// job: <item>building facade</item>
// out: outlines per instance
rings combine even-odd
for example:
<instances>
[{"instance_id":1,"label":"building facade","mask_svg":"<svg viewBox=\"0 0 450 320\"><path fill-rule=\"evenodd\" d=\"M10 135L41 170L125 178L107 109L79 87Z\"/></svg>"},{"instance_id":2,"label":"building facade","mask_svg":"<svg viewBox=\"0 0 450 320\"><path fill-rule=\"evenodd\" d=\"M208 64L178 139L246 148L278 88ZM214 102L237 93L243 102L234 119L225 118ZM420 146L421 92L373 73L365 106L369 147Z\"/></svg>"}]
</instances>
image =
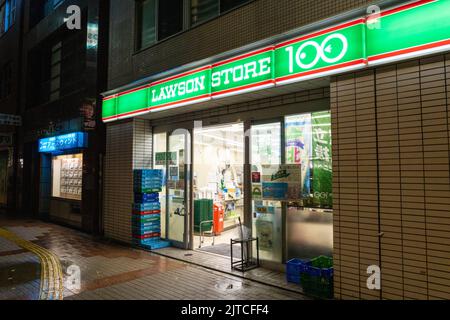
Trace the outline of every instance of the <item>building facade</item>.
<instances>
[{"instance_id":1,"label":"building facade","mask_svg":"<svg viewBox=\"0 0 450 320\"><path fill-rule=\"evenodd\" d=\"M102 38L99 32L102 27L100 20L107 22L107 3L103 1L75 1L48 0L44 1L23 1L24 9L24 25L23 48L21 55L22 97L20 101L20 111L23 121L19 144L19 161L22 167L19 173L20 183L18 205L22 213L64 224L90 232L99 232L100 193L101 167L104 142L104 127L100 120L100 109L98 105L99 94L104 88L106 71L102 64L107 62L107 57L100 59L103 50L102 43L108 38Z\"/></svg>"},{"instance_id":2,"label":"building facade","mask_svg":"<svg viewBox=\"0 0 450 320\"><path fill-rule=\"evenodd\" d=\"M292 258L310 258L320 255L332 256L334 261L334 296L339 299L445 299L450 297L449 250L445 244L450 237L450 219L448 212L450 189L448 86L450 60L447 1L199 1L150 1L111 1L110 12L108 90L103 95L102 116L106 126L106 149L104 167L103 226L106 237L129 243L133 242L132 206L133 200L133 169L160 169L166 174L161 194L161 237L184 249L202 248L202 223L200 201L211 200L215 211L224 215L216 244L229 245L229 239L244 231L259 239L259 252L263 265L279 270ZM367 282L371 265L381 268L381 289L368 288Z\"/></svg>"},{"instance_id":3,"label":"building facade","mask_svg":"<svg viewBox=\"0 0 450 320\"><path fill-rule=\"evenodd\" d=\"M18 129L21 124L20 113L18 107L18 101L20 94L20 71L21 63L20 58L22 26L22 18L23 6L21 1L4 0L0 2L0 47L5 48L0 51L0 158L0 208L8 212L13 212L16 208L17 169L18 161L16 144Z\"/></svg>"}]
</instances>

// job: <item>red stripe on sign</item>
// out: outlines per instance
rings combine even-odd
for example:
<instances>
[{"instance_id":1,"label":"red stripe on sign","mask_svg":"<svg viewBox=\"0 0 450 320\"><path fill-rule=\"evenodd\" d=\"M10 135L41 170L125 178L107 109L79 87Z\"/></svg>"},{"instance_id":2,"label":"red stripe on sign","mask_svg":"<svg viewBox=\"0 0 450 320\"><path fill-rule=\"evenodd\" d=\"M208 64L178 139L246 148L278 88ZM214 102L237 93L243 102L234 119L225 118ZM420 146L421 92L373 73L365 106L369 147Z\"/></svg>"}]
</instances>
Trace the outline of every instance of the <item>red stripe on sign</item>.
<instances>
[{"instance_id":1,"label":"red stripe on sign","mask_svg":"<svg viewBox=\"0 0 450 320\"><path fill-rule=\"evenodd\" d=\"M115 117L119 117L126 116L134 114L141 113L147 110L148 110L148 108L145 108L141 109L129 112L119 114Z\"/></svg>"},{"instance_id":2,"label":"red stripe on sign","mask_svg":"<svg viewBox=\"0 0 450 320\"><path fill-rule=\"evenodd\" d=\"M385 11L380 14L381 16L385 16L393 14L410 9L426 4L434 2L436 2L436 0L419 0L419 1L405 5L392 9Z\"/></svg>"},{"instance_id":3,"label":"red stripe on sign","mask_svg":"<svg viewBox=\"0 0 450 320\"><path fill-rule=\"evenodd\" d=\"M190 71L177 75L154 82L150 84L150 86L154 86L160 84L173 80L186 76L199 72L206 70L211 69L211 66L206 66L201 68L200 68Z\"/></svg>"},{"instance_id":4,"label":"red stripe on sign","mask_svg":"<svg viewBox=\"0 0 450 320\"><path fill-rule=\"evenodd\" d=\"M132 89L119 93L118 96L121 96L131 93L145 89L151 86L149 85L143 85L145 86L141 86L137 88Z\"/></svg>"},{"instance_id":5,"label":"red stripe on sign","mask_svg":"<svg viewBox=\"0 0 450 320\"><path fill-rule=\"evenodd\" d=\"M243 90L254 88L262 86L269 84L275 84L275 81L271 79L270 80L266 80L258 83L248 85L239 87L237 88L230 89L217 92L210 94L213 96L218 96L229 93L236 92Z\"/></svg>"},{"instance_id":6,"label":"red stripe on sign","mask_svg":"<svg viewBox=\"0 0 450 320\"><path fill-rule=\"evenodd\" d=\"M269 47L251 52L235 57L216 63L212 65L213 69L215 67L218 67L227 64L243 59L256 55L270 51L271 51L275 48L272 46L270 47Z\"/></svg>"},{"instance_id":7,"label":"red stripe on sign","mask_svg":"<svg viewBox=\"0 0 450 320\"><path fill-rule=\"evenodd\" d=\"M104 101L110 100L116 98L116 95L111 95L113 96L104 97L103 100Z\"/></svg>"},{"instance_id":8,"label":"red stripe on sign","mask_svg":"<svg viewBox=\"0 0 450 320\"><path fill-rule=\"evenodd\" d=\"M159 106L151 107L147 110L153 110L162 108L167 107L172 105L181 104L187 102L191 102L197 100L204 99L202 98L207 98L211 95L208 94L206 94L204 95L187 99L178 101L165 104Z\"/></svg>"},{"instance_id":9,"label":"red stripe on sign","mask_svg":"<svg viewBox=\"0 0 450 320\"><path fill-rule=\"evenodd\" d=\"M446 39L448 40L445 40L428 44L410 48L400 50L383 54L378 55L369 57L368 60L369 62L378 60L397 56L424 50L436 48L441 46L450 45L450 39Z\"/></svg>"},{"instance_id":10,"label":"red stripe on sign","mask_svg":"<svg viewBox=\"0 0 450 320\"><path fill-rule=\"evenodd\" d=\"M360 59L352 61L333 66L326 67L301 73L301 74L292 75L279 78L276 79L276 82L279 82L302 77L314 74L316 74L324 72L333 70L337 70L343 68L360 64L365 64L365 60L363 59Z\"/></svg>"},{"instance_id":11,"label":"red stripe on sign","mask_svg":"<svg viewBox=\"0 0 450 320\"><path fill-rule=\"evenodd\" d=\"M276 49L305 40L315 37L323 35L327 33L335 31L356 25L365 23L365 19L364 20L363 18L352 21L336 26L332 27L313 33L294 39L278 44L275 47Z\"/></svg>"},{"instance_id":12,"label":"red stripe on sign","mask_svg":"<svg viewBox=\"0 0 450 320\"><path fill-rule=\"evenodd\" d=\"M107 121L110 120L118 118L117 117L117 115L116 115L114 116L113 116L102 118L103 121Z\"/></svg>"}]
</instances>

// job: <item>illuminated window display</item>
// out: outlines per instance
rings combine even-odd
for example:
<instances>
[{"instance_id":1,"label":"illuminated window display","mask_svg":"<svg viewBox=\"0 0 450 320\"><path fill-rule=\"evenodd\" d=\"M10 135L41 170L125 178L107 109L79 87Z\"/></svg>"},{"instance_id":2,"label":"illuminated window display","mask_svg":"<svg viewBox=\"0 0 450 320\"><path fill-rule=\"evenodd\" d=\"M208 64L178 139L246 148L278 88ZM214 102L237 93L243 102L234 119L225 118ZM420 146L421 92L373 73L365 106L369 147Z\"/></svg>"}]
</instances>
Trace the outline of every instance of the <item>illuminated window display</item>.
<instances>
[{"instance_id":1,"label":"illuminated window display","mask_svg":"<svg viewBox=\"0 0 450 320\"><path fill-rule=\"evenodd\" d=\"M52 160L52 197L76 200L81 200L82 192L82 176L83 158L82 154L74 154L70 155L53 156Z\"/></svg>"}]
</instances>

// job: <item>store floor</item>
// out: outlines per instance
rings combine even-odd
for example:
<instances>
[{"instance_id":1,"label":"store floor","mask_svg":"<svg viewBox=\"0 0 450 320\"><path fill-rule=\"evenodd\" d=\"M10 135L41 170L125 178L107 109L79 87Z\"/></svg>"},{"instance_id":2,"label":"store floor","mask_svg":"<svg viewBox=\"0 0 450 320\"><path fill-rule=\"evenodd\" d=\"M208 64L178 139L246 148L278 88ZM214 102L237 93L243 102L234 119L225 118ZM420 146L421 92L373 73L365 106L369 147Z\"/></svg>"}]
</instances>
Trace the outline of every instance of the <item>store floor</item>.
<instances>
[{"instance_id":1,"label":"store floor","mask_svg":"<svg viewBox=\"0 0 450 320\"><path fill-rule=\"evenodd\" d=\"M200 235L194 235L194 249L197 250L211 253L216 254L227 257L231 257L230 239L235 239L240 237L239 227L236 227L229 230L223 232L219 235L214 237L211 235L204 235L202 244ZM233 246L234 250L233 255L237 258L240 254L240 247Z\"/></svg>"}]
</instances>

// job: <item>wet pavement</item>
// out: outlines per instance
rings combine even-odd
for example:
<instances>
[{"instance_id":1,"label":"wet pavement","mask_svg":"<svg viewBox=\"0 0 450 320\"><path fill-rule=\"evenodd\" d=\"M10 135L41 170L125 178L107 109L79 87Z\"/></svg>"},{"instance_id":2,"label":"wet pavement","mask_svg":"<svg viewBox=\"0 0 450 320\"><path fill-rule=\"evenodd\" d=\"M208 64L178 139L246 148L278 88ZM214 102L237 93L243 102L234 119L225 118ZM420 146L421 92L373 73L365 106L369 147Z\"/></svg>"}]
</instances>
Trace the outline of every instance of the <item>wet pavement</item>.
<instances>
[{"instance_id":1,"label":"wet pavement","mask_svg":"<svg viewBox=\"0 0 450 320\"><path fill-rule=\"evenodd\" d=\"M301 294L269 286L223 273L214 271L145 251L124 246L98 239L77 231L56 225L32 220L11 220L0 216L0 300L56 300L60 299L103 300L119 299L124 300L215 300L293 299L304 300Z\"/></svg>"}]
</instances>

